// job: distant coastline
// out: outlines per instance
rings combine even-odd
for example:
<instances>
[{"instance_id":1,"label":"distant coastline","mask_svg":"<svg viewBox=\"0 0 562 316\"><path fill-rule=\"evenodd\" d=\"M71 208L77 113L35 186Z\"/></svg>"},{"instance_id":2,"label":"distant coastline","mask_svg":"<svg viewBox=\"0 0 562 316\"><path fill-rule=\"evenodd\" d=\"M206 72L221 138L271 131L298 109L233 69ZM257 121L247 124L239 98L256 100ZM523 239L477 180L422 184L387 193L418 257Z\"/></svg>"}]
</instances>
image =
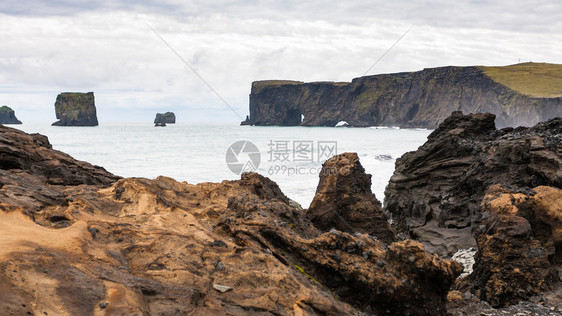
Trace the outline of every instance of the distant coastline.
<instances>
[{"instance_id":1,"label":"distant coastline","mask_svg":"<svg viewBox=\"0 0 562 316\"><path fill-rule=\"evenodd\" d=\"M525 63L503 67L444 67L425 69L421 71L369 76L354 79L351 83L339 82L313 82L309 83L279 80L257 81L253 83L250 97L249 116L243 123L244 125L317 126L335 126L341 120L354 127L381 126L394 126L433 129L454 111L462 111L468 113L488 112L496 115L496 126L501 127L532 126L540 122L562 115L562 65L543 63Z\"/></svg>"}]
</instances>

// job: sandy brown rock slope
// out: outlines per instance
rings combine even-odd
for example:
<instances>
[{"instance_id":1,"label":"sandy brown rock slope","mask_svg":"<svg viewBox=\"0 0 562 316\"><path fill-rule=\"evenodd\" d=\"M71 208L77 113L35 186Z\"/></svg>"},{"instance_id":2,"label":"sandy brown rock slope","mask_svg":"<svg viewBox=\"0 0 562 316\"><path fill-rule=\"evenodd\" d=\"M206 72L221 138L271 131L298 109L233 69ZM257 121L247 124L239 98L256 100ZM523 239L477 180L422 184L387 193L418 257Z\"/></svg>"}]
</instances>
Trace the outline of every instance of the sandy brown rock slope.
<instances>
[{"instance_id":1,"label":"sandy brown rock slope","mask_svg":"<svg viewBox=\"0 0 562 316\"><path fill-rule=\"evenodd\" d=\"M403 241L387 245L366 234L349 234L335 230L325 233L318 231L301 210L291 206L287 198L272 181L257 174L244 174L240 180L193 185L162 177L152 180L137 178L120 179L100 168L78 161L51 149L46 137L28 134L0 126L0 298L0 315L348 315L379 314L444 315L447 291L461 269L458 263L441 259L426 252L418 241Z\"/></svg>"}]
</instances>

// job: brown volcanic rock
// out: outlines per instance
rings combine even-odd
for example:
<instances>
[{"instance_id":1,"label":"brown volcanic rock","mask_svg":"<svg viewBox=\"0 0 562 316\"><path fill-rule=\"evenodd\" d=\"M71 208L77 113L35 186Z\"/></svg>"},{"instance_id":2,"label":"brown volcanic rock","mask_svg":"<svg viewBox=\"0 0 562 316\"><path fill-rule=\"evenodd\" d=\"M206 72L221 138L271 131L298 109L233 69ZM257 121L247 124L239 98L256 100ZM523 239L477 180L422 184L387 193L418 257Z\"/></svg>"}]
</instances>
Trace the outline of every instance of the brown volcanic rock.
<instances>
[{"instance_id":1,"label":"brown volcanic rock","mask_svg":"<svg viewBox=\"0 0 562 316\"><path fill-rule=\"evenodd\" d=\"M53 149L47 138L39 134L28 134L16 129L0 126L0 170L12 172L26 172L44 178L45 182L56 185L77 185L81 184L102 185L108 185L113 184L119 178L102 168L85 162L77 161L67 154Z\"/></svg>"},{"instance_id":2,"label":"brown volcanic rock","mask_svg":"<svg viewBox=\"0 0 562 316\"><path fill-rule=\"evenodd\" d=\"M65 198L61 192L65 186L72 186L86 184L92 185L109 186L120 178L100 167L76 160L64 153L53 149L47 138L39 134L28 134L16 129L0 126L0 204L4 203L23 207L26 212L35 212L41 210L42 206L63 203Z\"/></svg>"},{"instance_id":3,"label":"brown volcanic rock","mask_svg":"<svg viewBox=\"0 0 562 316\"><path fill-rule=\"evenodd\" d=\"M341 231L351 233L365 233L375 236L388 244L396 240L395 233L390 227L382 211L381 205L371 190L371 175L367 174L362 166L356 153L343 153L329 159L323 164L319 182L315 196L307 212L307 216L317 228L324 232L334 228Z\"/></svg>"},{"instance_id":4,"label":"brown volcanic rock","mask_svg":"<svg viewBox=\"0 0 562 316\"><path fill-rule=\"evenodd\" d=\"M388 247L366 234L355 236L339 232L320 234L300 209L290 206L288 200L271 180L252 173L243 175L241 180L192 185L164 177L153 180L138 178L122 179L107 187L100 185L54 185L47 182L49 174L42 171L34 175L33 166L39 161L32 161L27 168L3 170L0 179L12 181L20 174L28 178L25 182L15 182L0 188L0 298L0 314L97 315L132 314L169 315L233 315L264 314L326 315L397 314L445 314L445 299L448 288L460 271L459 263L440 259L424 251L421 244L411 241L395 243ZM58 152L29 145L33 157L43 157L43 165L62 157ZM53 198L31 203L45 189ZM2 137L32 140L13 132Z\"/></svg>"},{"instance_id":5,"label":"brown volcanic rock","mask_svg":"<svg viewBox=\"0 0 562 316\"><path fill-rule=\"evenodd\" d=\"M68 203L46 207L36 217L37 224L15 207L2 213L0 241L4 245L0 254L0 278L5 286L0 294L9 293L10 300L0 304L1 312L64 314L124 313L213 315L218 314L295 314L358 315L363 310L386 314L445 314L445 299L448 288L461 270L456 262L440 260L424 251L421 244L411 241L392 244L387 251L384 245L365 234L358 237L340 232L320 234L300 211L282 202L282 198L263 199L254 194L259 181L264 191L274 192L277 188L268 188L270 181L256 174L244 174L245 180L191 185L163 177L154 180L140 179L123 179L107 189L94 190L86 186L70 187L60 193L66 196ZM56 229L58 220L64 217L70 227ZM223 293L221 285L230 290Z\"/></svg>"},{"instance_id":6,"label":"brown volcanic rock","mask_svg":"<svg viewBox=\"0 0 562 316\"><path fill-rule=\"evenodd\" d=\"M390 212L396 229L404 235L419 239L429 251L436 252L443 256L451 256L457 249L477 246L471 232L479 225L481 213L479 205L487 188L494 184L523 189L539 185L562 186L562 117L538 124L534 127L496 130L493 122L494 114L474 114L464 115L460 112L454 112L428 137L428 141L416 151L408 153L396 161L395 171L385 192L385 211Z\"/></svg>"},{"instance_id":7,"label":"brown volcanic rock","mask_svg":"<svg viewBox=\"0 0 562 316\"><path fill-rule=\"evenodd\" d=\"M487 192L482 204L484 219L477 233L478 249L474 271L469 277L470 285L475 294L495 307L503 307L518 303L551 288L559 280L558 271L562 262L562 242L560 234L562 227L562 191L556 188L543 186L535 188L530 194L516 193L510 192L498 186L493 186Z\"/></svg>"},{"instance_id":8,"label":"brown volcanic rock","mask_svg":"<svg viewBox=\"0 0 562 316\"><path fill-rule=\"evenodd\" d=\"M258 245L288 267L294 268L320 288L334 293L343 300L364 311L380 314L406 314L421 315L429 313L436 314L445 314L444 306L447 290L461 270L461 266L457 262L440 260L436 255L431 255L425 251L420 243L411 240L392 244L387 250L385 245L367 234L352 235L335 230L321 235L299 211L276 198L269 200L260 199L253 195L244 194L231 197L228 202L228 207L236 216L227 213L219 218L219 225L224 232L232 236L238 245ZM264 178L256 174L246 174L242 177Z\"/></svg>"}]
</instances>

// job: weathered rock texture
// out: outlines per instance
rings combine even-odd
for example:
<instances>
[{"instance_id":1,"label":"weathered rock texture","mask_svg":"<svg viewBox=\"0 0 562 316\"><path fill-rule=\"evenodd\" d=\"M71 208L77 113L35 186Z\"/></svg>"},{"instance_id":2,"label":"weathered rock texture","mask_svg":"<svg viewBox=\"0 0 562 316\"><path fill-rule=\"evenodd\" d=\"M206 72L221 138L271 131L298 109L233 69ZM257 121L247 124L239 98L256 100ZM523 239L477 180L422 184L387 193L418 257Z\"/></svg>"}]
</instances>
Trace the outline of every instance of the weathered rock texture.
<instances>
[{"instance_id":1,"label":"weathered rock texture","mask_svg":"<svg viewBox=\"0 0 562 316\"><path fill-rule=\"evenodd\" d=\"M0 107L0 124L21 124L23 123L16 118L14 110L9 107L4 105L5 106Z\"/></svg>"},{"instance_id":2,"label":"weathered rock texture","mask_svg":"<svg viewBox=\"0 0 562 316\"><path fill-rule=\"evenodd\" d=\"M154 122L156 124L175 124L176 120L176 117L174 113L172 112L167 112L165 113L157 113Z\"/></svg>"},{"instance_id":3,"label":"weathered rock texture","mask_svg":"<svg viewBox=\"0 0 562 316\"><path fill-rule=\"evenodd\" d=\"M481 217L480 203L488 187L497 183L507 188L525 189L541 185L562 187L562 117L538 124L531 128L511 128L495 130L493 114L476 114L464 115L460 112L455 112L448 118L428 137L428 141L416 151L408 153L396 161L396 169L385 191L385 210L391 214L394 226L403 236L415 238L423 242L428 250L438 253L443 256L451 256L459 249L464 249L476 246L476 242L472 236L472 231L480 225Z\"/></svg>"},{"instance_id":4,"label":"weathered rock texture","mask_svg":"<svg viewBox=\"0 0 562 316\"><path fill-rule=\"evenodd\" d=\"M349 233L367 233L389 243L397 240L395 235L382 211L381 205L371 190L371 175L367 174L362 166L356 153L343 153L329 159L323 164L319 182L315 196L307 212L307 216L317 228L323 231L328 231L332 228Z\"/></svg>"},{"instance_id":5,"label":"weathered rock texture","mask_svg":"<svg viewBox=\"0 0 562 316\"><path fill-rule=\"evenodd\" d=\"M493 186L487 192L482 204L483 218L482 225L476 232L479 250L477 255L473 273L469 276L471 289L478 297L488 302L494 307L503 307L517 303L541 292L551 289L556 282L560 281L558 273L562 264L562 190L552 187L540 186L527 193L510 192L498 186Z\"/></svg>"},{"instance_id":6,"label":"weathered rock texture","mask_svg":"<svg viewBox=\"0 0 562 316\"><path fill-rule=\"evenodd\" d=\"M396 242L387 246L366 234L353 235L337 231L322 233L316 229L299 208L292 207L288 199L271 180L254 173L243 174L241 180L192 185L164 177L153 180L134 178L118 180L99 168L84 165L61 153L51 150L45 137L2 128L0 132L3 164L0 179L0 315L38 314L59 315L319 315L401 314L420 315L445 315L445 299L449 287L462 269L458 263L441 259L426 252L420 243L413 241ZM43 166L64 166L77 171L67 174L62 168L54 176ZM79 184L89 180L93 185ZM27 157L30 163L18 157Z\"/></svg>"},{"instance_id":7,"label":"weathered rock texture","mask_svg":"<svg viewBox=\"0 0 562 316\"><path fill-rule=\"evenodd\" d=\"M47 137L40 134L28 134L19 130L7 127L0 126L0 169L3 173L3 180L9 174L15 174L22 178L33 177L51 185L59 185L68 186L84 184L97 185L110 185L120 178L100 167L92 165L86 162L77 161L67 154L53 149Z\"/></svg>"},{"instance_id":8,"label":"weathered rock texture","mask_svg":"<svg viewBox=\"0 0 562 316\"><path fill-rule=\"evenodd\" d=\"M84 184L93 185L110 185L120 178L115 176L104 169L85 162L78 161L66 154L52 149L47 137L39 134L28 134L16 129L0 126L0 190L1 194L0 203L20 206L29 214L40 211L45 206L64 203L66 198L61 192L65 186L75 186Z\"/></svg>"},{"instance_id":9,"label":"weathered rock texture","mask_svg":"<svg viewBox=\"0 0 562 316\"><path fill-rule=\"evenodd\" d=\"M52 124L54 126L98 126L98 121L96 111L94 96L94 92L89 92L87 93L62 93L58 95L55 104L56 118L60 120Z\"/></svg>"},{"instance_id":10,"label":"weathered rock texture","mask_svg":"<svg viewBox=\"0 0 562 316\"><path fill-rule=\"evenodd\" d=\"M562 97L535 97L524 95L497 82L487 75L483 67L441 67L406 73L386 74L356 78L350 83L319 82L309 83L294 81L257 81L252 84L250 99L250 116L244 125L327 126L334 126L340 121L345 121L352 126L393 126L434 128L454 111L462 111L470 113L489 112L497 115L496 124L501 127L512 126L531 126L543 121L562 115Z\"/></svg>"}]
</instances>

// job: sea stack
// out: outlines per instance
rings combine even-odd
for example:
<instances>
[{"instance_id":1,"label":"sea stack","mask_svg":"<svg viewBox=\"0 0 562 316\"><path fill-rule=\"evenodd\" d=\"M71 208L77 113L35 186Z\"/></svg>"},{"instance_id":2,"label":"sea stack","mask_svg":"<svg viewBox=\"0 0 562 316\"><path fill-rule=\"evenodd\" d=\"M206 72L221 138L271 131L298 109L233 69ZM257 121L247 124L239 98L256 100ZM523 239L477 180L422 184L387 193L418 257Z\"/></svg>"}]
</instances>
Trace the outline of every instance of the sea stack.
<instances>
[{"instance_id":1,"label":"sea stack","mask_svg":"<svg viewBox=\"0 0 562 316\"><path fill-rule=\"evenodd\" d=\"M156 126L166 126L166 124L175 124L176 118L175 114L172 112L168 112L164 113L157 113L154 122L155 125L156 123Z\"/></svg>"},{"instance_id":2,"label":"sea stack","mask_svg":"<svg viewBox=\"0 0 562 316\"><path fill-rule=\"evenodd\" d=\"M54 126L97 126L98 122L96 112L94 96L94 92L82 93L68 93L62 93L58 95L55 104L56 118L60 120L52 124Z\"/></svg>"},{"instance_id":3,"label":"sea stack","mask_svg":"<svg viewBox=\"0 0 562 316\"><path fill-rule=\"evenodd\" d=\"M3 105L0 109L0 124L21 124L23 123L16 118L14 110L9 107L5 105Z\"/></svg>"}]
</instances>

